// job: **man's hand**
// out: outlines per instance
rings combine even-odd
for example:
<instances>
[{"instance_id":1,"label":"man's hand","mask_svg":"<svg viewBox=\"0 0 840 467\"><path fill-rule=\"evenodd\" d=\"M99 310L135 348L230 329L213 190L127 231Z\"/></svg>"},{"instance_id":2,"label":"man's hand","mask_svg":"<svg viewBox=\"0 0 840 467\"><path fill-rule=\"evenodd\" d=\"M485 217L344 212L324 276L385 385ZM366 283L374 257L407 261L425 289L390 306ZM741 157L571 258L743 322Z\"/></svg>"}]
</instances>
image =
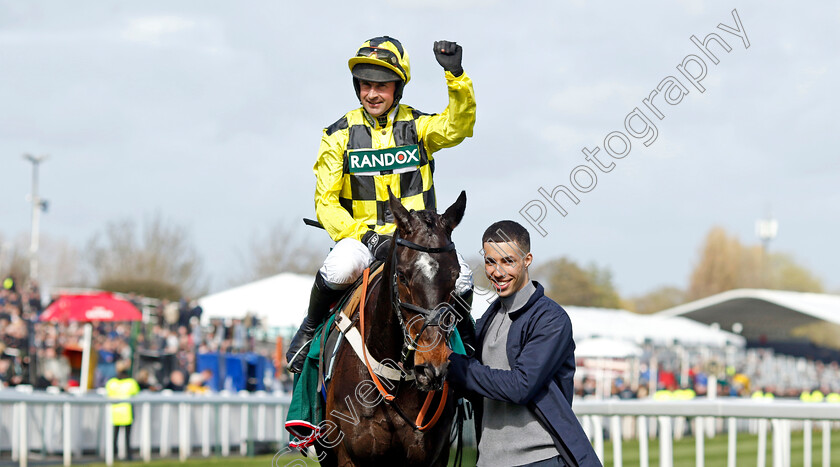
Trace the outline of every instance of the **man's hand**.
<instances>
[{"instance_id":1,"label":"man's hand","mask_svg":"<svg viewBox=\"0 0 840 467\"><path fill-rule=\"evenodd\" d=\"M463 69L461 65L462 57L462 47L455 42L445 41L436 41L434 44L434 49L435 57L438 62L446 71L450 71L454 76L458 77L463 73Z\"/></svg>"},{"instance_id":2,"label":"man's hand","mask_svg":"<svg viewBox=\"0 0 840 467\"><path fill-rule=\"evenodd\" d=\"M362 243L369 249L374 258L384 262L387 258L389 246L388 238L384 236L381 236L373 230L369 230L361 239Z\"/></svg>"}]
</instances>

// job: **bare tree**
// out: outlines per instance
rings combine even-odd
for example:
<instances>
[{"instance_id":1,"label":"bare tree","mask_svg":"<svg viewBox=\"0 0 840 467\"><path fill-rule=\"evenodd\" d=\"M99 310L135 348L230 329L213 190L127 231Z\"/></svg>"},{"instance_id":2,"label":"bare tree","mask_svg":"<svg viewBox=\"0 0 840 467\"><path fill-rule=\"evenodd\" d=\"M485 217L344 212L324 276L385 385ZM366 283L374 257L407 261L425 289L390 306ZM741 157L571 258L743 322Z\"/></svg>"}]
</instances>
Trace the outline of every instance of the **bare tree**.
<instances>
[{"instance_id":1,"label":"bare tree","mask_svg":"<svg viewBox=\"0 0 840 467\"><path fill-rule=\"evenodd\" d=\"M676 306L685 302L686 296L686 292L678 287L670 286L664 286L653 290L643 295L631 298L627 302L628 308L636 313L645 314L653 313Z\"/></svg>"},{"instance_id":2,"label":"bare tree","mask_svg":"<svg viewBox=\"0 0 840 467\"><path fill-rule=\"evenodd\" d=\"M584 268L569 258L563 257L546 262L534 269L533 277L542 280L548 296L562 305L613 308L622 308L622 302L612 283L612 273L606 268L601 268L594 264Z\"/></svg>"},{"instance_id":3,"label":"bare tree","mask_svg":"<svg viewBox=\"0 0 840 467\"><path fill-rule=\"evenodd\" d=\"M89 260L100 288L122 292L134 292L149 296L163 298L177 298L181 295L196 296L206 292L206 281L202 272L202 261L195 249L187 229L164 219L158 212L145 220L140 229L131 218L108 223L102 232L95 234L88 244Z\"/></svg>"},{"instance_id":4,"label":"bare tree","mask_svg":"<svg viewBox=\"0 0 840 467\"><path fill-rule=\"evenodd\" d=\"M13 240L0 235L0 273L4 278L10 276L14 277L16 281L21 282L28 276L29 272L28 249L29 248L28 237L24 235L19 236Z\"/></svg>"},{"instance_id":5,"label":"bare tree","mask_svg":"<svg viewBox=\"0 0 840 467\"><path fill-rule=\"evenodd\" d=\"M314 275L322 263L327 251L319 252L301 232L300 228L294 227L290 222L278 221L263 235L254 232L249 242L246 254L239 253L243 271L239 280L233 281L238 284L261 279L285 272L308 274Z\"/></svg>"},{"instance_id":6,"label":"bare tree","mask_svg":"<svg viewBox=\"0 0 840 467\"><path fill-rule=\"evenodd\" d=\"M700 258L691 275L687 296L691 301L728 290L739 288L763 288L809 292L822 292L823 288L820 280L812 273L800 265L789 255L781 253L769 253L757 245L744 245L735 237L730 235L721 227L711 229L700 251Z\"/></svg>"}]
</instances>

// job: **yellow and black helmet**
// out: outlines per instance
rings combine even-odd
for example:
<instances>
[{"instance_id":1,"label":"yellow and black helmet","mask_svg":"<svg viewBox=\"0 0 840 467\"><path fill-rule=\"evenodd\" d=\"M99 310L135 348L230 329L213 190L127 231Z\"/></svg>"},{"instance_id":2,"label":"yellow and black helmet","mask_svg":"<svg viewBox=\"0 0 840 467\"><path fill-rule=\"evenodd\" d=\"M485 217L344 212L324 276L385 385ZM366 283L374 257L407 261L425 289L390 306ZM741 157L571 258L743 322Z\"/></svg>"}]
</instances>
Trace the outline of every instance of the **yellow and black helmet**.
<instances>
[{"instance_id":1,"label":"yellow and black helmet","mask_svg":"<svg viewBox=\"0 0 840 467\"><path fill-rule=\"evenodd\" d=\"M353 57L349 59L348 64L353 76L354 87L358 97L360 88L359 81L382 82L398 82L397 89L394 100L398 100L402 95L403 88L410 80L410 64L408 55L399 41L389 36L381 36L369 40L362 44Z\"/></svg>"}]
</instances>

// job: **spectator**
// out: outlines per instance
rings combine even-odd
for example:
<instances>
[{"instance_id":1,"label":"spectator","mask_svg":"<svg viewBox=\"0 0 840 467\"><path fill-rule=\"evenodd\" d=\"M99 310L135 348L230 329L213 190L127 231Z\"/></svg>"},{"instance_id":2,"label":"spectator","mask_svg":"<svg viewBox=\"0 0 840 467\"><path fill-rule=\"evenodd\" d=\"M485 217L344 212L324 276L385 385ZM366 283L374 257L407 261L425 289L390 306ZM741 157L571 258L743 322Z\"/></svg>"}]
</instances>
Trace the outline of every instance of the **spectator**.
<instances>
[{"instance_id":1,"label":"spectator","mask_svg":"<svg viewBox=\"0 0 840 467\"><path fill-rule=\"evenodd\" d=\"M128 399L140 392L139 384L132 378L128 374L129 363L125 361L120 361L116 366L116 376L108 381L106 385L106 391L109 398L118 399ZM112 421L114 428L113 436L114 438L114 455L118 450L118 443L120 427L124 427L125 435L125 443L128 461L132 461L131 440L131 427L133 423L133 411L130 402L123 402L121 403L112 404Z\"/></svg>"},{"instance_id":2,"label":"spectator","mask_svg":"<svg viewBox=\"0 0 840 467\"><path fill-rule=\"evenodd\" d=\"M191 373L188 386L186 388L186 393L199 394L205 394L210 391L206 386L206 382L202 374L198 373Z\"/></svg>"},{"instance_id":3,"label":"spectator","mask_svg":"<svg viewBox=\"0 0 840 467\"><path fill-rule=\"evenodd\" d=\"M151 374L148 369L144 368L138 370L136 376L136 380L141 390L156 391L160 390L160 386Z\"/></svg>"},{"instance_id":4,"label":"spectator","mask_svg":"<svg viewBox=\"0 0 840 467\"><path fill-rule=\"evenodd\" d=\"M179 370L174 370L170 375L170 379L168 383L164 388L170 390L177 392L182 392L185 390L184 379L184 374Z\"/></svg>"}]
</instances>

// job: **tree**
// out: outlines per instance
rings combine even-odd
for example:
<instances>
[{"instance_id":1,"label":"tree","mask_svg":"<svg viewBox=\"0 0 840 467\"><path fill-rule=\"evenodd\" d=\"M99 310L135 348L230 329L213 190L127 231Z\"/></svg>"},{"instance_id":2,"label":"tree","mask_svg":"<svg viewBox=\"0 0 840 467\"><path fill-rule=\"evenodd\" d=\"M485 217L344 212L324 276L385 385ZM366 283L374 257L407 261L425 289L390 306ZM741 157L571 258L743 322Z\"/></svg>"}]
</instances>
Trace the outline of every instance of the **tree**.
<instances>
[{"instance_id":1,"label":"tree","mask_svg":"<svg viewBox=\"0 0 840 467\"><path fill-rule=\"evenodd\" d=\"M736 237L728 235L724 229L717 227L711 229L701 249L700 258L691 275L687 299L694 300L729 290L740 288L763 288L812 292L822 292L821 282L809 271L795 262L791 256L780 253L768 253L760 246L744 246Z\"/></svg>"},{"instance_id":2,"label":"tree","mask_svg":"<svg viewBox=\"0 0 840 467\"><path fill-rule=\"evenodd\" d=\"M570 259L563 257L550 261L534 269L533 276L544 284L548 296L562 305L613 308L620 308L622 303L613 285L611 272L605 268L601 269L594 263L584 269Z\"/></svg>"},{"instance_id":3,"label":"tree","mask_svg":"<svg viewBox=\"0 0 840 467\"><path fill-rule=\"evenodd\" d=\"M628 308L637 313L646 314L653 313L673 307L686 302L686 292L678 287L670 286L663 286L641 296L635 297L628 300Z\"/></svg>"},{"instance_id":4,"label":"tree","mask_svg":"<svg viewBox=\"0 0 840 467\"><path fill-rule=\"evenodd\" d=\"M95 234L88 244L89 260L100 288L117 292L127 293L132 292L155 298L177 299L183 296L198 296L206 291L202 269L202 262L195 250L188 232L184 227L167 222L159 213L147 219L140 228L130 219L108 223L102 232Z\"/></svg>"},{"instance_id":5,"label":"tree","mask_svg":"<svg viewBox=\"0 0 840 467\"><path fill-rule=\"evenodd\" d=\"M11 276L15 278L16 282L22 282L28 277L29 269L28 247L29 249L28 237L22 235L13 240L0 236L0 274L3 278Z\"/></svg>"},{"instance_id":6,"label":"tree","mask_svg":"<svg viewBox=\"0 0 840 467\"><path fill-rule=\"evenodd\" d=\"M244 272L239 283L250 282L285 272L314 275L321 265L326 255L326 251L322 253L312 246L307 239L303 236L291 224L281 221L273 225L264 236L257 233L253 234L249 243L247 254L240 254L242 268Z\"/></svg>"}]
</instances>

